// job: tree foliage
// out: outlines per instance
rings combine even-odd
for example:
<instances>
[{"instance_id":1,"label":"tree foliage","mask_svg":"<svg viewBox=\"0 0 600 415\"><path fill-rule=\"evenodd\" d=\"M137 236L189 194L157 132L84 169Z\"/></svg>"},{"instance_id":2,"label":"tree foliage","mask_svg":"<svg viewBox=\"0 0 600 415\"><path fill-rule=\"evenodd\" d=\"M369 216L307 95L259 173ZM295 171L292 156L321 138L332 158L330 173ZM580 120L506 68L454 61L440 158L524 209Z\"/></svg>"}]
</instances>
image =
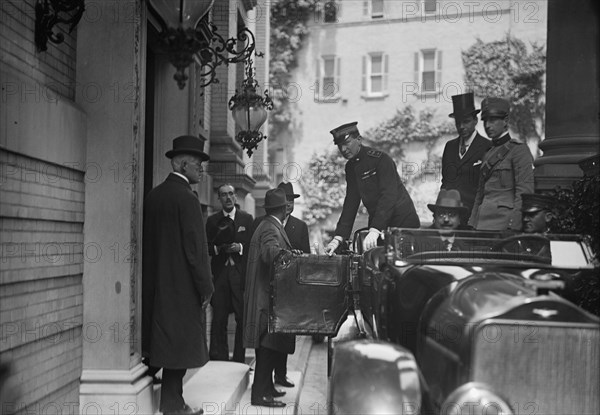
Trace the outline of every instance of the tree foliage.
<instances>
[{"instance_id":1,"label":"tree foliage","mask_svg":"<svg viewBox=\"0 0 600 415\"><path fill-rule=\"evenodd\" d=\"M543 45L531 44L532 49L529 53L524 42L508 34L503 40L488 42L477 39L476 43L461 54L466 74L466 83L478 97L494 96L505 97L511 101L511 115L509 119L511 127L522 140L533 141L537 144L543 136L543 131L545 108L545 101L544 78L546 69L546 57Z\"/></svg>"},{"instance_id":2,"label":"tree foliage","mask_svg":"<svg viewBox=\"0 0 600 415\"><path fill-rule=\"evenodd\" d=\"M304 38L308 33L307 22L315 8L316 1L302 0L275 0L270 4L271 10L270 24L271 28L270 37L270 49L271 53L269 73L270 92L275 106L270 115L270 136L278 136L280 132L288 128L291 118L290 103L288 97L288 88L292 70L298 66L297 54L302 46Z\"/></svg>"}]
</instances>

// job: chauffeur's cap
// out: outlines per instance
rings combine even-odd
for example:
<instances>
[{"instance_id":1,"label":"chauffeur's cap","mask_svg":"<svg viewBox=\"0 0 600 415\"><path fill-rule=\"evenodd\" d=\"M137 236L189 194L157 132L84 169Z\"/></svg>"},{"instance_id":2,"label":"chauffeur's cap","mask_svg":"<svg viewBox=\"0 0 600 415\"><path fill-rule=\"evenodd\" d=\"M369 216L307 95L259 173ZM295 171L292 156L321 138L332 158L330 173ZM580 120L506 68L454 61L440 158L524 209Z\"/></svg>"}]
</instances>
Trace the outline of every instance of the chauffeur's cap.
<instances>
[{"instance_id":1,"label":"chauffeur's cap","mask_svg":"<svg viewBox=\"0 0 600 415\"><path fill-rule=\"evenodd\" d=\"M482 108L482 113L481 117L483 121L484 120L490 117L494 117L503 118L509 115L510 109L510 103L506 99L495 97L486 97L482 102L481 106Z\"/></svg>"},{"instance_id":2,"label":"chauffeur's cap","mask_svg":"<svg viewBox=\"0 0 600 415\"><path fill-rule=\"evenodd\" d=\"M543 210L551 210L552 206L557 202L552 196L541 194L527 193L529 194L522 194L522 212L527 213L534 213Z\"/></svg>"},{"instance_id":3,"label":"chauffeur's cap","mask_svg":"<svg viewBox=\"0 0 600 415\"><path fill-rule=\"evenodd\" d=\"M356 127L358 122L352 122L350 123L344 124L330 131L334 138L334 144L337 145L341 144L347 140L347 139L352 137L356 137L360 135L358 128Z\"/></svg>"}]
</instances>

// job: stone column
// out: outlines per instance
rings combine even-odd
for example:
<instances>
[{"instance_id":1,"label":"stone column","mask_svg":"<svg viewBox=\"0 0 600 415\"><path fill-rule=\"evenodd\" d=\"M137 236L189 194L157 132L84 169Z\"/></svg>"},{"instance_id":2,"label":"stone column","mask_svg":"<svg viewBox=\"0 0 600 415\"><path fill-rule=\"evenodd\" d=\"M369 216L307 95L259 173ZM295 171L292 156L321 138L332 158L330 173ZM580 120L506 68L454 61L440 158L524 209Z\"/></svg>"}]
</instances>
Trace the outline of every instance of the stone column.
<instances>
[{"instance_id":1,"label":"stone column","mask_svg":"<svg viewBox=\"0 0 600 415\"><path fill-rule=\"evenodd\" d=\"M142 0L122 2L96 2L88 7L89 14L79 23L77 60L78 102L87 114L86 165L90 171L85 190L83 295L83 365L80 388L80 413L153 413L151 377L145 376L146 368L140 357L139 290L141 263L139 259L141 235L141 197L143 189L140 170L143 158L144 128L144 98L146 17Z\"/></svg>"},{"instance_id":2,"label":"stone column","mask_svg":"<svg viewBox=\"0 0 600 415\"><path fill-rule=\"evenodd\" d=\"M568 188L573 181L582 176L582 172L577 163L585 158L598 153L600 145L599 110L599 33L598 4L596 0L582 0L575 2L568 0L554 0L548 2L547 73L546 85L546 139L539 145L544 154L535 161L535 172L536 190L551 190L557 185Z\"/></svg>"}]
</instances>

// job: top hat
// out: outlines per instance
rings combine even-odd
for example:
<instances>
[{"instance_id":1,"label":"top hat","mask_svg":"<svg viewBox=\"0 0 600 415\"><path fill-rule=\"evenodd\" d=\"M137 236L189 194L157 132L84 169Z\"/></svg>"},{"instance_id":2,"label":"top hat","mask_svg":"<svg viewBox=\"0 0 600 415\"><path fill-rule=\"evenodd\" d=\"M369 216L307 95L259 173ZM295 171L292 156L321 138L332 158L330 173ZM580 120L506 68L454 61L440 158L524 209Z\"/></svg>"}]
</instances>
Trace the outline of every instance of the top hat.
<instances>
[{"instance_id":1,"label":"top hat","mask_svg":"<svg viewBox=\"0 0 600 415\"><path fill-rule=\"evenodd\" d=\"M461 213L466 214L468 210L462 203L460 194L458 190L454 189L447 190L442 188L439 193L435 204L429 204L427 205L430 210L435 213L438 209L451 210L455 210Z\"/></svg>"},{"instance_id":2,"label":"top hat","mask_svg":"<svg viewBox=\"0 0 600 415\"><path fill-rule=\"evenodd\" d=\"M293 187L292 183L287 182L282 182L276 187L282 189L283 189L285 193L287 198L292 198L294 199L300 197L300 195L294 193Z\"/></svg>"},{"instance_id":3,"label":"top hat","mask_svg":"<svg viewBox=\"0 0 600 415\"><path fill-rule=\"evenodd\" d=\"M215 245L228 244L233 243L235 235L235 227L234 220L228 216L224 216L218 221L217 226L217 231L213 242Z\"/></svg>"},{"instance_id":4,"label":"top hat","mask_svg":"<svg viewBox=\"0 0 600 415\"><path fill-rule=\"evenodd\" d=\"M358 122L352 122L350 123L344 124L330 131L334 138L334 144L337 145L341 144L351 137L356 137L360 135L360 134L356 126Z\"/></svg>"},{"instance_id":5,"label":"top hat","mask_svg":"<svg viewBox=\"0 0 600 415\"><path fill-rule=\"evenodd\" d=\"M280 188L271 189L266 192L264 205L263 206L264 209L276 208L284 206L287 204L286 195L284 190Z\"/></svg>"},{"instance_id":6,"label":"top hat","mask_svg":"<svg viewBox=\"0 0 600 415\"><path fill-rule=\"evenodd\" d=\"M199 156L203 161L207 161L211 159L204 151L204 141L194 136L184 135L173 139L173 148L165 153L166 157L171 158L177 155L182 154L187 154Z\"/></svg>"},{"instance_id":7,"label":"top hat","mask_svg":"<svg viewBox=\"0 0 600 415\"><path fill-rule=\"evenodd\" d=\"M474 94L471 92L462 94L452 96L453 109L453 113L449 114L449 117L456 118L461 118L469 115L473 115L477 114L481 111L475 108L474 99Z\"/></svg>"},{"instance_id":8,"label":"top hat","mask_svg":"<svg viewBox=\"0 0 600 415\"><path fill-rule=\"evenodd\" d=\"M510 104L506 99L495 97L486 97L482 102L481 107L482 113L481 118L484 120L491 117L503 118L509 115L510 108Z\"/></svg>"},{"instance_id":9,"label":"top hat","mask_svg":"<svg viewBox=\"0 0 600 415\"><path fill-rule=\"evenodd\" d=\"M522 213L533 213L538 212L542 210L550 210L556 202L552 196L540 194L529 193L525 194L522 194Z\"/></svg>"}]
</instances>

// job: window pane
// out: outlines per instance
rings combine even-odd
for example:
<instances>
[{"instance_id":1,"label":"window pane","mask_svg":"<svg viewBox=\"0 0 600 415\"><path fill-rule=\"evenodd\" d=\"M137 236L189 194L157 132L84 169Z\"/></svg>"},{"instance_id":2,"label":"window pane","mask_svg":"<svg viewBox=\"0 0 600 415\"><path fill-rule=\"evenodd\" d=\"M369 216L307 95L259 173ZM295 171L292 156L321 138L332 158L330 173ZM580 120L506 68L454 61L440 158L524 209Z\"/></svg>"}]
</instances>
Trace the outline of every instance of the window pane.
<instances>
[{"instance_id":1,"label":"window pane","mask_svg":"<svg viewBox=\"0 0 600 415\"><path fill-rule=\"evenodd\" d=\"M334 96L337 91L337 88L335 84L335 79L332 77L324 77L323 80L322 92L322 96L325 98Z\"/></svg>"},{"instance_id":2,"label":"window pane","mask_svg":"<svg viewBox=\"0 0 600 415\"><path fill-rule=\"evenodd\" d=\"M426 91L435 91L435 72L425 72L424 70L423 75L423 90Z\"/></svg>"},{"instance_id":3,"label":"window pane","mask_svg":"<svg viewBox=\"0 0 600 415\"><path fill-rule=\"evenodd\" d=\"M337 4L333 1L329 1L324 4L324 22L327 23L335 23L337 20Z\"/></svg>"},{"instance_id":4,"label":"window pane","mask_svg":"<svg viewBox=\"0 0 600 415\"><path fill-rule=\"evenodd\" d=\"M383 0L372 0L372 15L383 15Z\"/></svg>"},{"instance_id":5,"label":"window pane","mask_svg":"<svg viewBox=\"0 0 600 415\"><path fill-rule=\"evenodd\" d=\"M324 76L327 77L333 77L335 72L334 73L335 67L335 63L333 58L324 58Z\"/></svg>"},{"instance_id":6,"label":"window pane","mask_svg":"<svg viewBox=\"0 0 600 415\"><path fill-rule=\"evenodd\" d=\"M376 56L371 56L371 72L374 73L378 73L376 74L382 73L382 55L374 55Z\"/></svg>"},{"instance_id":7,"label":"window pane","mask_svg":"<svg viewBox=\"0 0 600 415\"><path fill-rule=\"evenodd\" d=\"M383 81L382 76L378 75L376 76L372 76L371 79L371 92L373 93L377 93L382 92L383 88L382 89Z\"/></svg>"},{"instance_id":8,"label":"window pane","mask_svg":"<svg viewBox=\"0 0 600 415\"><path fill-rule=\"evenodd\" d=\"M426 51L428 52L423 52L423 71L431 71L435 70L435 51Z\"/></svg>"},{"instance_id":9,"label":"window pane","mask_svg":"<svg viewBox=\"0 0 600 415\"><path fill-rule=\"evenodd\" d=\"M424 2L424 6L425 12L435 12L436 10L437 4L437 0L425 0Z\"/></svg>"}]
</instances>

